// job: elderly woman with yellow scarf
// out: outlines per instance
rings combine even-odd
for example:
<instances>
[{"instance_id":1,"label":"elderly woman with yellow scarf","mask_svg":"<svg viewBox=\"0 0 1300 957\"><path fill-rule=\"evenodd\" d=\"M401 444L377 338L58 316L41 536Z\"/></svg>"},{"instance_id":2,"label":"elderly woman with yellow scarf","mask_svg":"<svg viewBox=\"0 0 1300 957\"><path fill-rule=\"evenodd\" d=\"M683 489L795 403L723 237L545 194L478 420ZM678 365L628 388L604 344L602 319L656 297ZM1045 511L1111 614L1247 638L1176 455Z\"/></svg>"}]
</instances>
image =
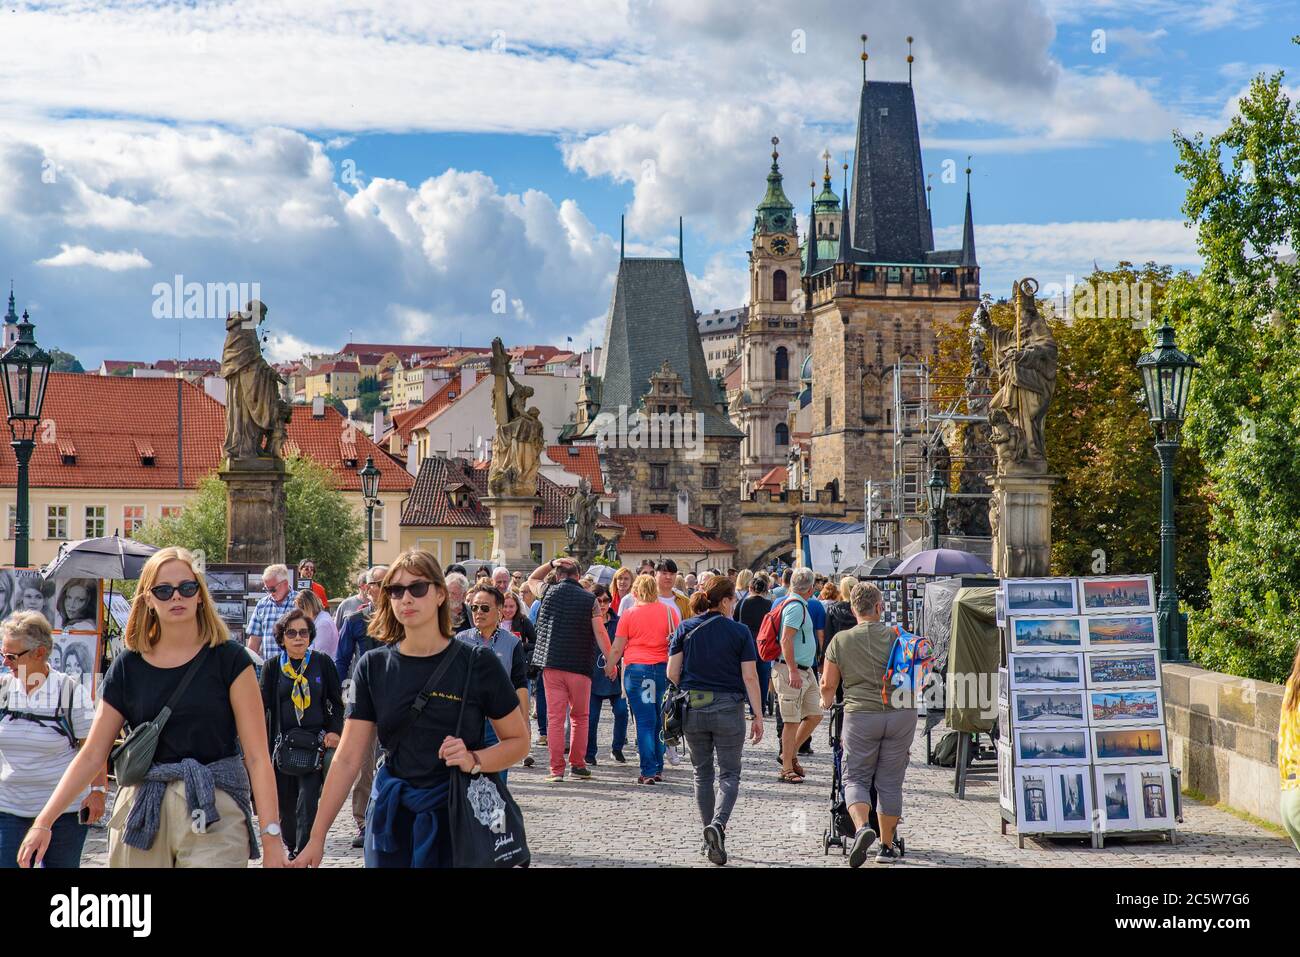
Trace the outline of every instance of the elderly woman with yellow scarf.
<instances>
[{"instance_id":1,"label":"elderly woman with yellow scarf","mask_svg":"<svg viewBox=\"0 0 1300 957\"><path fill-rule=\"evenodd\" d=\"M315 636L315 622L298 608L286 613L275 625L275 641L282 650L278 659L268 659L262 673L262 694L268 722L268 733L276 779L284 846L292 858L306 845L314 822L324 780L324 755L338 745L345 718L340 679L332 658L309 648ZM315 768L304 771L300 758L314 749L320 753Z\"/></svg>"}]
</instances>

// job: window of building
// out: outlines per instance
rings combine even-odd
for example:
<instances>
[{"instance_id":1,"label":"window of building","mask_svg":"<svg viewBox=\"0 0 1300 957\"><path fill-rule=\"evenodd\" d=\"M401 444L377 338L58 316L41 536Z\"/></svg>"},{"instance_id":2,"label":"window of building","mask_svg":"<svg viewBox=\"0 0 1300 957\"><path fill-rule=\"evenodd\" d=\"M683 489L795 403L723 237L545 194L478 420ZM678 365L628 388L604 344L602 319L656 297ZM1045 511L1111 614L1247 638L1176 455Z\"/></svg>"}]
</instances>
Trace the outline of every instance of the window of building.
<instances>
[{"instance_id":1,"label":"window of building","mask_svg":"<svg viewBox=\"0 0 1300 957\"><path fill-rule=\"evenodd\" d=\"M777 348L775 355L775 379L778 381L786 381L789 377L789 357L787 348L783 346Z\"/></svg>"},{"instance_id":2,"label":"window of building","mask_svg":"<svg viewBox=\"0 0 1300 957\"><path fill-rule=\"evenodd\" d=\"M776 270L773 275L773 299L776 301L785 301L787 297L787 278L786 273L782 270Z\"/></svg>"},{"instance_id":3,"label":"window of building","mask_svg":"<svg viewBox=\"0 0 1300 957\"><path fill-rule=\"evenodd\" d=\"M539 565L544 561L544 545L540 542L530 542L530 560Z\"/></svg>"},{"instance_id":4,"label":"window of building","mask_svg":"<svg viewBox=\"0 0 1300 957\"><path fill-rule=\"evenodd\" d=\"M371 534L374 540L379 541L385 539L385 509L383 504L377 504L373 509L371 525Z\"/></svg>"},{"instance_id":5,"label":"window of building","mask_svg":"<svg viewBox=\"0 0 1300 957\"><path fill-rule=\"evenodd\" d=\"M102 537L106 535L106 506L85 506L85 532L84 537L89 538Z\"/></svg>"},{"instance_id":6,"label":"window of building","mask_svg":"<svg viewBox=\"0 0 1300 957\"><path fill-rule=\"evenodd\" d=\"M46 538L64 540L68 539L68 505L47 505L47 529Z\"/></svg>"},{"instance_id":7,"label":"window of building","mask_svg":"<svg viewBox=\"0 0 1300 957\"><path fill-rule=\"evenodd\" d=\"M133 537L135 530L145 523L145 506L123 506L123 527L122 534L127 538Z\"/></svg>"},{"instance_id":8,"label":"window of building","mask_svg":"<svg viewBox=\"0 0 1300 957\"><path fill-rule=\"evenodd\" d=\"M718 528L719 516L719 506L715 505L705 505L702 509L703 527L716 530Z\"/></svg>"},{"instance_id":9,"label":"window of building","mask_svg":"<svg viewBox=\"0 0 1300 957\"><path fill-rule=\"evenodd\" d=\"M828 429L831 427L832 413L832 403L831 398L828 394L824 399L824 428Z\"/></svg>"},{"instance_id":10,"label":"window of building","mask_svg":"<svg viewBox=\"0 0 1300 957\"><path fill-rule=\"evenodd\" d=\"M900 267L888 267L886 274L886 281L890 283L897 283L901 281L901 271Z\"/></svg>"},{"instance_id":11,"label":"window of building","mask_svg":"<svg viewBox=\"0 0 1300 957\"><path fill-rule=\"evenodd\" d=\"M650 487L653 489L667 489L667 464L650 464Z\"/></svg>"},{"instance_id":12,"label":"window of building","mask_svg":"<svg viewBox=\"0 0 1300 957\"><path fill-rule=\"evenodd\" d=\"M775 430L775 440L778 447L789 445L789 427L784 423L777 423Z\"/></svg>"},{"instance_id":13,"label":"window of building","mask_svg":"<svg viewBox=\"0 0 1300 957\"><path fill-rule=\"evenodd\" d=\"M913 281L917 283L923 283L927 281L927 270L916 266L913 270Z\"/></svg>"},{"instance_id":14,"label":"window of building","mask_svg":"<svg viewBox=\"0 0 1300 957\"><path fill-rule=\"evenodd\" d=\"M649 508L650 514L668 514L669 505L665 504L651 504Z\"/></svg>"},{"instance_id":15,"label":"window of building","mask_svg":"<svg viewBox=\"0 0 1300 957\"><path fill-rule=\"evenodd\" d=\"M454 550L455 562L464 562L470 560L472 556L472 542L468 541L454 541Z\"/></svg>"},{"instance_id":16,"label":"window of building","mask_svg":"<svg viewBox=\"0 0 1300 957\"><path fill-rule=\"evenodd\" d=\"M164 519L172 519L179 518L183 510L183 506L162 506L160 509L160 517Z\"/></svg>"},{"instance_id":17,"label":"window of building","mask_svg":"<svg viewBox=\"0 0 1300 957\"><path fill-rule=\"evenodd\" d=\"M717 488L720 486L719 475L719 470L717 466L705 466L703 470L703 488Z\"/></svg>"},{"instance_id":18,"label":"window of building","mask_svg":"<svg viewBox=\"0 0 1300 957\"><path fill-rule=\"evenodd\" d=\"M940 281L943 283L953 283L955 280L955 271L952 269L944 269L940 271Z\"/></svg>"}]
</instances>

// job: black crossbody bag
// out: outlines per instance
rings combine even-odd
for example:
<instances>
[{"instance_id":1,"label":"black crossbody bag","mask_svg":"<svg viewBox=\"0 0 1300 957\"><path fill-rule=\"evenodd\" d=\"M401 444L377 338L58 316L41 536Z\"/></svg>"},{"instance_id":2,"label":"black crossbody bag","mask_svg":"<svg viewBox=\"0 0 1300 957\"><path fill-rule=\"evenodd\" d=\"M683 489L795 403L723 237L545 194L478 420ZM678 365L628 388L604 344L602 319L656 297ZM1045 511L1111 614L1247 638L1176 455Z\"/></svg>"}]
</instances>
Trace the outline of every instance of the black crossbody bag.
<instances>
[{"instance_id":1,"label":"black crossbody bag","mask_svg":"<svg viewBox=\"0 0 1300 957\"><path fill-rule=\"evenodd\" d=\"M670 683L664 699L661 718L663 737L666 746L677 746L684 735L684 724L689 705L690 693ZM683 666L684 671L686 646L692 636L709 621L705 621L698 624L685 635L682 642Z\"/></svg>"},{"instance_id":2,"label":"black crossbody bag","mask_svg":"<svg viewBox=\"0 0 1300 957\"><path fill-rule=\"evenodd\" d=\"M449 805L453 867L484 868L505 868L528 865L530 861L522 813L498 772L484 772L474 775L449 765L450 778ZM470 692L474 667L473 654L493 653L477 647L471 651L454 737L460 738L466 702Z\"/></svg>"},{"instance_id":3,"label":"black crossbody bag","mask_svg":"<svg viewBox=\"0 0 1300 957\"><path fill-rule=\"evenodd\" d=\"M305 776L323 769L325 731L311 731L298 727L285 732L281 730L281 715L282 707L279 697L279 683L283 673L279 671L276 676L277 684L273 702L276 735L272 755L273 766L282 773L289 776ZM268 663L267 667L279 667Z\"/></svg>"}]
</instances>

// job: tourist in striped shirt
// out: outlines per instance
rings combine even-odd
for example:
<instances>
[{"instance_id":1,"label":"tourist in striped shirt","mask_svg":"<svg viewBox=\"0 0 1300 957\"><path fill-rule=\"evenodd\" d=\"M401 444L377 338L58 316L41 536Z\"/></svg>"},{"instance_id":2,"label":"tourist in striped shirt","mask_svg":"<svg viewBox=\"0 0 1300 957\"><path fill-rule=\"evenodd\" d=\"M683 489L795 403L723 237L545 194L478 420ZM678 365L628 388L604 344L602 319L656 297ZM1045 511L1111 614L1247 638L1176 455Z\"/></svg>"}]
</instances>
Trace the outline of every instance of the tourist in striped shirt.
<instances>
[{"instance_id":1,"label":"tourist in striped shirt","mask_svg":"<svg viewBox=\"0 0 1300 957\"><path fill-rule=\"evenodd\" d=\"M263 569L263 586L267 594L257 603L246 627L248 649L268 660L278 657L281 650L274 637L275 626L284 615L295 608L295 596L292 592L290 574L287 567L282 564L275 564Z\"/></svg>"}]
</instances>

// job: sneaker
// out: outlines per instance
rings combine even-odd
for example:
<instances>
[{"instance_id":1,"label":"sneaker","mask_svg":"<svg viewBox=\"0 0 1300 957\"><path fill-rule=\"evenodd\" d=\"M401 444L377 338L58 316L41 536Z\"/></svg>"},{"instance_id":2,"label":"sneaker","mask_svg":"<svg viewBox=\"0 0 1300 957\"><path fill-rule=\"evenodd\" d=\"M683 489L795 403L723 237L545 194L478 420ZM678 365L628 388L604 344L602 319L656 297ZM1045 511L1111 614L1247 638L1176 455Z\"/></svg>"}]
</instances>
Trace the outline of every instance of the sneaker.
<instances>
[{"instance_id":1,"label":"sneaker","mask_svg":"<svg viewBox=\"0 0 1300 957\"><path fill-rule=\"evenodd\" d=\"M594 777L591 772L587 767L583 766L584 767L570 767L569 771L572 776L579 780L590 780Z\"/></svg>"},{"instance_id":2,"label":"sneaker","mask_svg":"<svg viewBox=\"0 0 1300 957\"><path fill-rule=\"evenodd\" d=\"M589 766L598 766L598 762L595 755L590 755L585 758L585 764Z\"/></svg>"},{"instance_id":3,"label":"sneaker","mask_svg":"<svg viewBox=\"0 0 1300 957\"><path fill-rule=\"evenodd\" d=\"M545 779L546 783L555 784L562 783L564 780L564 773L558 774L551 774Z\"/></svg>"},{"instance_id":4,"label":"sneaker","mask_svg":"<svg viewBox=\"0 0 1300 957\"><path fill-rule=\"evenodd\" d=\"M538 747L543 747L543 748L548 746L548 741L546 735L540 735L537 739L536 743Z\"/></svg>"},{"instance_id":5,"label":"sneaker","mask_svg":"<svg viewBox=\"0 0 1300 957\"><path fill-rule=\"evenodd\" d=\"M882 844L875 859L876 863L889 864L897 862L901 856L895 846Z\"/></svg>"},{"instance_id":6,"label":"sneaker","mask_svg":"<svg viewBox=\"0 0 1300 957\"><path fill-rule=\"evenodd\" d=\"M855 834L848 858L850 868L858 868L864 863L868 854L878 837L875 831L869 825L865 825Z\"/></svg>"},{"instance_id":7,"label":"sneaker","mask_svg":"<svg viewBox=\"0 0 1300 957\"><path fill-rule=\"evenodd\" d=\"M713 863L720 866L727 864L727 856L725 848L725 835L723 829L715 824L711 824L704 828L703 834L707 850L708 859Z\"/></svg>"},{"instance_id":8,"label":"sneaker","mask_svg":"<svg viewBox=\"0 0 1300 957\"><path fill-rule=\"evenodd\" d=\"M523 766L530 768L535 765L535 759L530 755L526 755L523 760Z\"/></svg>"},{"instance_id":9,"label":"sneaker","mask_svg":"<svg viewBox=\"0 0 1300 957\"><path fill-rule=\"evenodd\" d=\"M655 777L639 776L637 780L638 785L652 785L656 783Z\"/></svg>"},{"instance_id":10,"label":"sneaker","mask_svg":"<svg viewBox=\"0 0 1300 957\"><path fill-rule=\"evenodd\" d=\"M362 828L357 835L351 842L351 847L355 849L360 849L364 848L364 839L365 835L364 828Z\"/></svg>"},{"instance_id":11,"label":"sneaker","mask_svg":"<svg viewBox=\"0 0 1300 957\"><path fill-rule=\"evenodd\" d=\"M679 765L680 758L677 746L668 746L666 749L666 756L670 765L675 767Z\"/></svg>"},{"instance_id":12,"label":"sneaker","mask_svg":"<svg viewBox=\"0 0 1300 957\"><path fill-rule=\"evenodd\" d=\"M813 755L815 752L808 741L798 749L798 754L807 755Z\"/></svg>"},{"instance_id":13,"label":"sneaker","mask_svg":"<svg viewBox=\"0 0 1300 957\"><path fill-rule=\"evenodd\" d=\"M626 760L622 751L623 750L612 750L610 753L610 757L619 764L625 764Z\"/></svg>"}]
</instances>

